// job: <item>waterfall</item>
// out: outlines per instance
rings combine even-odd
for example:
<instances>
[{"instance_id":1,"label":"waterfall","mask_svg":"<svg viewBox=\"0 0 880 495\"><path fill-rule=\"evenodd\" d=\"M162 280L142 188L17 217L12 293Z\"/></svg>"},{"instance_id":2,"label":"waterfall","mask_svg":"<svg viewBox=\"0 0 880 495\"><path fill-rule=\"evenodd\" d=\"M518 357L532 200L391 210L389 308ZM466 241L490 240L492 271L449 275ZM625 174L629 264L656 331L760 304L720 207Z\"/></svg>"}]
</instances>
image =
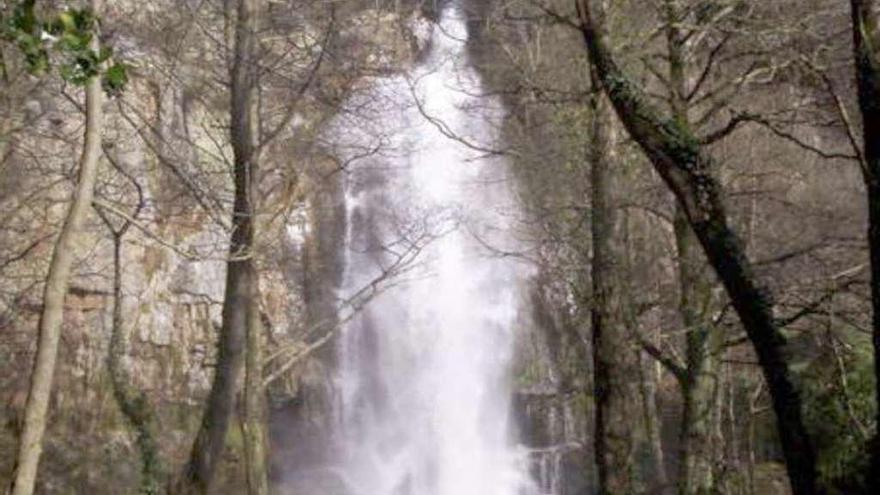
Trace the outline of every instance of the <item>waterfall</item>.
<instances>
[{"instance_id":1,"label":"waterfall","mask_svg":"<svg viewBox=\"0 0 880 495\"><path fill-rule=\"evenodd\" d=\"M334 488L324 492L351 495L534 495L538 492L530 478L527 451L517 445L510 416L512 388L510 369L517 321L524 313L526 266L515 259L517 210L504 160L492 151L501 114L499 101L480 96L483 91L478 74L466 63L466 18L453 6L447 7L433 30L428 54L408 75L376 79L374 86L351 103L362 120L366 113L373 128L372 139L381 141L382 149L353 159L346 175L347 230L345 236L345 265L340 297L348 302L339 317L346 322L337 343L338 367L333 467ZM368 151L367 140L350 137L357 131L343 126L339 129Z\"/></svg>"}]
</instances>

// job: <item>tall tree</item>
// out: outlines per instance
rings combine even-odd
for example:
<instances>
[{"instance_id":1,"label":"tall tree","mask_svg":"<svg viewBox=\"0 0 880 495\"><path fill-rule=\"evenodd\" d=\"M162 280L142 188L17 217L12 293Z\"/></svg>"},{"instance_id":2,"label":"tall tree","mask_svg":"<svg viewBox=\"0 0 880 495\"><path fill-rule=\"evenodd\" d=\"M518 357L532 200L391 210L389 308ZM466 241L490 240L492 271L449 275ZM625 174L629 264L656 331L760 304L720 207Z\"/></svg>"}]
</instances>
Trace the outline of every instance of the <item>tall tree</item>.
<instances>
[{"instance_id":1,"label":"tall tree","mask_svg":"<svg viewBox=\"0 0 880 495\"><path fill-rule=\"evenodd\" d=\"M257 63L257 22L262 0L239 0L235 4L228 2L229 18L236 20L232 64L230 71L230 136L233 152L234 203L231 221L232 226L220 336L218 343L218 358L210 395L186 470L176 489L180 493L208 493L214 483L216 471L225 448L227 432L234 414L245 368L246 346L258 329L253 327L259 322L258 307L258 282L254 259L256 182L258 162L258 141L257 89L259 70Z\"/></svg>"},{"instance_id":2,"label":"tall tree","mask_svg":"<svg viewBox=\"0 0 880 495\"><path fill-rule=\"evenodd\" d=\"M880 3L875 0L851 0L852 29L859 108L862 116L863 150L862 170L867 194L869 221L867 236L869 245L871 270L872 334L875 360L874 365L877 410L876 425L880 428L880 357ZM873 441L870 466L867 478L871 494L880 491L880 432L876 432Z\"/></svg>"},{"instance_id":3,"label":"tall tree","mask_svg":"<svg viewBox=\"0 0 880 495\"><path fill-rule=\"evenodd\" d=\"M634 460L634 447L631 435L632 425L628 417L633 403L630 391L634 370L632 363L635 354L627 346L628 338L623 330L620 289L616 279L618 273L615 219L615 208L611 201L612 146L610 128L612 124L608 103L601 93L595 91L590 102L592 123L589 147L592 261L591 266L592 296L590 315L592 339L595 411L595 437L594 444L600 493L611 495L634 493L635 489Z\"/></svg>"},{"instance_id":4,"label":"tall tree","mask_svg":"<svg viewBox=\"0 0 880 495\"><path fill-rule=\"evenodd\" d=\"M683 408L679 432L679 458L678 493L685 495L709 493L713 488L712 458L710 446L710 431L711 411L714 405L713 392L716 382L714 366L718 351L718 335L710 335L711 327L706 324L705 309L711 297L711 287L703 271L703 263L697 251L697 241L682 206L677 203L673 226L675 238L679 285L679 311L685 331L684 365L678 375ZM667 87L671 114L676 123L685 128L692 128L688 91L686 39L695 32L688 33L681 28L686 18L680 0L663 0L663 15L666 35Z\"/></svg>"},{"instance_id":5,"label":"tall tree","mask_svg":"<svg viewBox=\"0 0 880 495\"><path fill-rule=\"evenodd\" d=\"M88 75L85 85L85 101L86 123L84 133L84 143L79 163L78 180L58 237L55 243L43 292L43 304L39 321L39 334L24 417L24 423L19 445L12 491L12 495L31 495L34 491L36 478L42 447L64 313L64 302L76 253L75 247L81 234L86 217L91 207L101 154L101 135L103 123L102 104L104 100L101 75L96 71ZM92 33L89 48L96 55L100 49L98 36ZM90 6L93 15L101 12L101 0L91 0Z\"/></svg>"},{"instance_id":6,"label":"tall tree","mask_svg":"<svg viewBox=\"0 0 880 495\"><path fill-rule=\"evenodd\" d=\"M801 396L794 383L785 348L786 340L774 318L772 297L761 285L754 274L741 242L731 227L722 198L722 187L713 174L713 159L687 124L664 116L648 104L642 94L619 66L609 48L603 26L596 9L589 0L578 0L576 4L584 41L603 88L628 132L643 150L660 176L675 195L705 253L724 286L753 346L770 393L788 473L794 493L798 495L816 494L816 457L812 441L804 425Z\"/></svg>"},{"instance_id":7,"label":"tall tree","mask_svg":"<svg viewBox=\"0 0 880 495\"><path fill-rule=\"evenodd\" d=\"M683 404L683 409L679 431L679 454L678 493L684 495L711 493L714 487L713 452L711 441L713 413L718 386L718 355L721 345L721 334L707 322L706 309L711 298L711 287L703 273L704 264L697 251L697 241L681 208L677 206L674 228L677 251L676 260L679 278L679 311L685 330L684 364L677 375Z\"/></svg>"}]
</instances>

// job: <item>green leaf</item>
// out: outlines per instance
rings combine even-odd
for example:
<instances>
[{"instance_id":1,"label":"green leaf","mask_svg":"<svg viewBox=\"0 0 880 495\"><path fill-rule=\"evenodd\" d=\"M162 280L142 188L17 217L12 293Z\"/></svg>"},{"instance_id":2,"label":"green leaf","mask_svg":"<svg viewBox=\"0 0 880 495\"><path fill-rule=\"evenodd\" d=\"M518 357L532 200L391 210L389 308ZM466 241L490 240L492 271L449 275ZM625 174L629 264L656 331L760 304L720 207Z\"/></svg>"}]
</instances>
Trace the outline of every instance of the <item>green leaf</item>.
<instances>
[{"instance_id":1,"label":"green leaf","mask_svg":"<svg viewBox=\"0 0 880 495\"><path fill-rule=\"evenodd\" d=\"M29 72L33 74L42 74L48 71L50 66L48 54L44 49L39 49L26 54L26 60Z\"/></svg>"},{"instance_id":2,"label":"green leaf","mask_svg":"<svg viewBox=\"0 0 880 495\"><path fill-rule=\"evenodd\" d=\"M102 46L99 51L97 58L98 63L102 63L108 60L112 57L113 51L111 47Z\"/></svg>"},{"instance_id":3,"label":"green leaf","mask_svg":"<svg viewBox=\"0 0 880 495\"><path fill-rule=\"evenodd\" d=\"M68 64L60 66L59 73L63 80L68 81L73 80L76 76L76 67Z\"/></svg>"},{"instance_id":4,"label":"green leaf","mask_svg":"<svg viewBox=\"0 0 880 495\"><path fill-rule=\"evenodd\" d=\"M57 23L60 28L67 31L72 31L76 29L76 23L74 17L74 13L70 11L59 13L57 19Z\"/></svg>"},{"instance_id":5,"label":"green leaf","mask_svg":"<svg viewBox=\"0 0 880 495\"><path fill-rule=\"evenodd\" d=\"M113 95L117 94L123 90L128 81L127 67L122 63L116 63L107 69L104 75L102 83L104 88L107 93Z\"/></svg>"},{"instance_id":6,"label":"green leaf","mask_svg":"<svg viewBox=\"0 0 880 495\"><path fill-rule=\"evenodd\" d=\"M76 52L84 50L87 48L89 40L84 37L74 33L66 32L60 37L59 46L64 50L72 52Z\"/></svg>"},{"instance_id":7,"label":"green leaf","mask_svg":"<svg viewBox=\"0 0 880 495\"><path fill-rule=\"evenodd\" d=\"M25 0L17 5L14 11L12 22L16 29L29 33L32 33L37 26L37 20L35 12L35 0Z\"/></svg>"},{"instance_id":8,"label":"green leaf","mask_svg":"<svg viewBox=\"0 0 880 495\"><path fill-rule=\"evenodd\" d=\"M79 9L70 11L72 14L76 30L83 32L91 31L94 23L94 17L89 9Z\"/></svg>"}]
</instances>

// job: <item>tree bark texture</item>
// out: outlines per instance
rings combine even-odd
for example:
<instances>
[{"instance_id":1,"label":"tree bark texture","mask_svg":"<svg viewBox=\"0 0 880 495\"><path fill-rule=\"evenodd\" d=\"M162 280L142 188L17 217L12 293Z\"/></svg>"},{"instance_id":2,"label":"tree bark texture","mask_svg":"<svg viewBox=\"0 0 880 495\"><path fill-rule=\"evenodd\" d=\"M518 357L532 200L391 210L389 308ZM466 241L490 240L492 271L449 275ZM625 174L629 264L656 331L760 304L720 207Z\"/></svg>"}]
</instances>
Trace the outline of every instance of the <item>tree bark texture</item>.
<instances>
[{"instance_id":1,"label":"tree bark texture","mask_svg":"<svg viewBox=\"0 0 880 495\"><path fill-rule=\"evenodd\" d=\"M877 408L876 425L880 425L880 354L880 3L875 0L851 0L851 7L855 71L858 93L858 100L862 121L864 151L863 176L866 187L869 217L867 233L870 255L871 274L872 338L875 358L874 363L874 372L876 383L876 399ZM880 432L876 432L872 442L870 466L867 473L868 493L877 493L880 489Z\"/></svg>"},{"instance_id":2,"label":"tree bark texture","mask_svg":"<svg viewBox=\"0 0 880 495\"><path fill-rule=\"evenodd\" d=\"M703 272L704 264L698 253L699 245L682 210L677 207L674 228L676 241L680 291L679 311L685 330L685 367L680 386L683 403L683 411L679 432L679 468L678 493L682 495L702 495L711 493L714 489L714 466L715 452L711 440L718 382L717 355L720 350L721 341L719 332L711 328L706 320L711 288Z\"/></svg>"},{"instance_id":3,"label":"tree bark texture","mask_svg":"<svg viewBox=\"0 0 880 495\"><path fill-rule=\"evenodd\" d=\"M610 187L611 159L609 145L610 110L602 94L595 94L591 103L593 121L590 142L591 238L593 253L591 267L592 292L591 321L594 381L595 417L595 433L594 444L600 493L607 495L628 494L634 493L635 481L632 407L634 403L631 380L638 378L638 371L633 364L635 353L627 346L628 340L622 323L620 291L615 279L619 269L615 259L615 213L611 200Z\"/></svg>"},{"instance_id":4,"label":"tree bark texture","mask_svg":"<svg viewBox=\"0 0 880 495\"><path fill-rule=\"evenodd\" d=\"M258 285L255 281L253 285L253 292L248 311L247 345L244 396L243 432L248 495L269 495L268 475L268 439L265 397L265 388L263 384L263 342L261 317L259 303Z\"/></svg>"},{"instance_id":5,"label":"tree bark texture","mask_svg":"<svg viewBox=\"0 0 880 495\"><path fill-rule=\"evenodd\" d=\"M139 492L144 495L158 495L161 491L165 472L158 442L158 425L155 415L155 411L146 394L135 386L122 361L127 351L128 343L124 321L122 304L123 300L122 283L122 232L114 232L114 263L113 303L111 336L108 354L108 369L115 399L121 411L135 431L135 443L140 453L141 476Z\"/></svg>"}]
</instances>

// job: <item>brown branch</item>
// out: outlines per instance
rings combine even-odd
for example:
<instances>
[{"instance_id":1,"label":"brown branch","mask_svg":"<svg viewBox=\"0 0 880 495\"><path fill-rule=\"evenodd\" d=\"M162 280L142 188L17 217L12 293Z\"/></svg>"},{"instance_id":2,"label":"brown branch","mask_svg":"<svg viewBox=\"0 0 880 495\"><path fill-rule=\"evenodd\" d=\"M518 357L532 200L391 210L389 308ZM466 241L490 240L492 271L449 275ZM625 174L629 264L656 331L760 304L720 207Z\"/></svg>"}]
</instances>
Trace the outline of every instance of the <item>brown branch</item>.
<instances>
[{"instance_id":1,"label":"brown branch","mask_svg":"<svg viewBox=\"0 0 880 495\"><path fill-rule=\"evenodd\" d=\"M685 97L685 100L689 102L693 100L699 93L708 79L708 78L715 66L721 51L732 37L731 33L726 33L722 39L710 52L707 60L703 68L694 85Z\"/></svg>"},{"instance_id":2,"label":"brown branch","mask_svg":"<svg viewBox=\"0 0 880 495\"><path fill-rule=\"evenodd\" d=\"M291 123L295 116L303 97L315 80L325 58L330 38L333 33L335 25L335 6L331 2L330 7L330 21L326 29L324 37L318 57L308 74L305 81L300 85L287 109L287 111L281 122L273 129L265 134L265 136L256 147L254 153L258 154L269 144Z\"/></svg>"},{"instance_id":3,"label":"brown branch","mask_svg":"<svg viewBox=\"0 0 880 495\"><path fill-rule=\"evenodd\" d=\"M687 379L687 372L686 368L670 356L666 354L658 347L641 336L637 331L632 331L633 334L636 338L641 348L649 355L656 360L662 365L676 378L679 383L684 383Z\"/></svg>"}]
</instances>

